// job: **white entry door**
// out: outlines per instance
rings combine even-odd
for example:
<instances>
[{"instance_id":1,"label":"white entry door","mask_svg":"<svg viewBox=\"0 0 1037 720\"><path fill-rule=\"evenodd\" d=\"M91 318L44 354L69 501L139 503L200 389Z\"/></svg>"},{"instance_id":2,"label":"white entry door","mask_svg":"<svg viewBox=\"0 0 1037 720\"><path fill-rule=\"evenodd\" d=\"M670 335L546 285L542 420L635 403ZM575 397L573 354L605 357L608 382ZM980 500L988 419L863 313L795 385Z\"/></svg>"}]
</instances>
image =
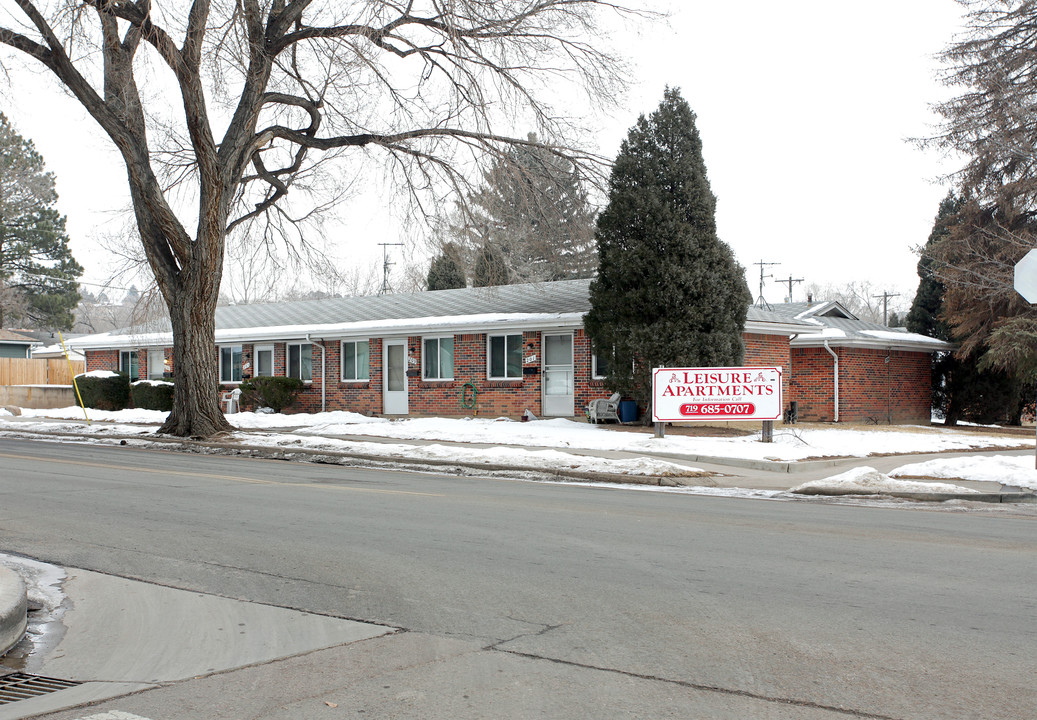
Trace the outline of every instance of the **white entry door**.
<instances>
[{"instance_id":1,"label":"white entry door","mask_svg":"<svg viewBox=\"0 0 1037 720\"><path fill-rule=\"evenodd\" d=\"M543 335L543 407L542 411L545 416L570 417L574 416L574 383L573 334Z\"/></svg>"},{"instance_id":2,"label":"white entry door","mask_svg":"<svg viewBox=\"0 0 1037 720\"><path fill-rule=\"evenodd\" d=\"M383 343L383 413L389 415L401 415L408 414L407 361L407 339L385 339Z\"/></svg>"}]
</instances>

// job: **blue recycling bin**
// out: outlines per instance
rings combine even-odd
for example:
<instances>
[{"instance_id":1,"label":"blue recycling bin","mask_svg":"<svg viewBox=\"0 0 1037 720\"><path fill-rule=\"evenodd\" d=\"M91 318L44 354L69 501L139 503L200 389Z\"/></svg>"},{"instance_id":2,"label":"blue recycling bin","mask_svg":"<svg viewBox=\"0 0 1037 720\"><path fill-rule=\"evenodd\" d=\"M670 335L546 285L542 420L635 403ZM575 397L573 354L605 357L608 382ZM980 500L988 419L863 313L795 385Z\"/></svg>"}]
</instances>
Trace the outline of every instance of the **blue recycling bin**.
<instances>
[{"instance_id":1,"label":"blue recycling bin","mask_svg":"<svg viewBox=\"0 0 1037 720\"><path fill-rule=\"evenodd\" d=\"M618 413L620 421L623 423L635 422L637 420L638 410L636 401L630 400L624 400L619 403Z\"/></svg>"}]
</instances>

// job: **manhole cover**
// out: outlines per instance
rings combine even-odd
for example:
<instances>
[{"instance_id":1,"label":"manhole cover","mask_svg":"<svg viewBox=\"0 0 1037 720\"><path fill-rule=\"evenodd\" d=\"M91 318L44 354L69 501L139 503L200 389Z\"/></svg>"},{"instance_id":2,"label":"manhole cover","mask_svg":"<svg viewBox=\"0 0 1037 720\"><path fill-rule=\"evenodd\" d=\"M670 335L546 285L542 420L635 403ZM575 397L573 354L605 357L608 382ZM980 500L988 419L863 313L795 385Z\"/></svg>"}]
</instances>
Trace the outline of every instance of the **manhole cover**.
<instances>
[{"instance_id":1,"label":"manhole cover","mask_svg":"<svg viewBox=\"0 0 1037 720\"><path fill-rule=\"evenodd\" d=\"M77 682L38 676L17 672L0 677L0 705L6 704L54 692L81 684Z\"/></svg>"}]
</instances>

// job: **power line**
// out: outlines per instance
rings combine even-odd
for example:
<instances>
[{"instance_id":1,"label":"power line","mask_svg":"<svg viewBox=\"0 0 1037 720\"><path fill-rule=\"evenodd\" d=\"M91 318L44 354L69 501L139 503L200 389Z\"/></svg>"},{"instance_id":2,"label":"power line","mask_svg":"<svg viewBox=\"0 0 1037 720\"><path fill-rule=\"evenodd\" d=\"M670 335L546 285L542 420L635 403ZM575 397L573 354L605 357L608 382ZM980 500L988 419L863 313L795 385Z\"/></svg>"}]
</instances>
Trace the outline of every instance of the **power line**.
<instances>
[{"instance_id":1,"label":"power line","mask_svg":"<svg viewBox=\"0 0 1037 720\"><path fill-rule=\"evenodd\" d=\"M783 284L788 284L789 291L788 294L788 302L792 302L793 284L805 281L802 278L798 279L793 279L790 273L789 278L785 279L775 279L775 283L776 282Z\"/></svg>"},{"instance_id":2,"label":"power line","mask_svg":"<svg viewBox=\"0 0 1037 720\"><path fill-rule=\"evenodd\" d=\"M876 299L882 298L883 302L883 325L888 326L888 302L889 298L898 297L900 293L892 293L884 292L880 295L871 296Z\"/></svg>"}]
</instances>

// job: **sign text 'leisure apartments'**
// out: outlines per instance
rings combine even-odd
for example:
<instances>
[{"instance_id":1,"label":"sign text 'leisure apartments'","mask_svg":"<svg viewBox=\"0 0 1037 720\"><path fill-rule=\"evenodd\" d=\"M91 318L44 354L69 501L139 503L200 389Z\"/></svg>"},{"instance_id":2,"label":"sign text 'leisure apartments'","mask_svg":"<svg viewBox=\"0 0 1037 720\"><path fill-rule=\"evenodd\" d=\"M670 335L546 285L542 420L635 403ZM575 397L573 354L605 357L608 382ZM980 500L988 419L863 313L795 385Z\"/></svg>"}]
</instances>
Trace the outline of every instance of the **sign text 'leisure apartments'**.
<instances>
[{"instance_id":1,"label":"sign text 'leisure apartments'","mask_svg":"<svg viewBox=\"0 0 1037 720\"><path fill-rule=\"evenodd\" d=\"M782 367L742 367L714 368L656 368L653 373L653 422L673 422L699 420L779 420L782 416Z\"/></svg>"}]
</instances>

